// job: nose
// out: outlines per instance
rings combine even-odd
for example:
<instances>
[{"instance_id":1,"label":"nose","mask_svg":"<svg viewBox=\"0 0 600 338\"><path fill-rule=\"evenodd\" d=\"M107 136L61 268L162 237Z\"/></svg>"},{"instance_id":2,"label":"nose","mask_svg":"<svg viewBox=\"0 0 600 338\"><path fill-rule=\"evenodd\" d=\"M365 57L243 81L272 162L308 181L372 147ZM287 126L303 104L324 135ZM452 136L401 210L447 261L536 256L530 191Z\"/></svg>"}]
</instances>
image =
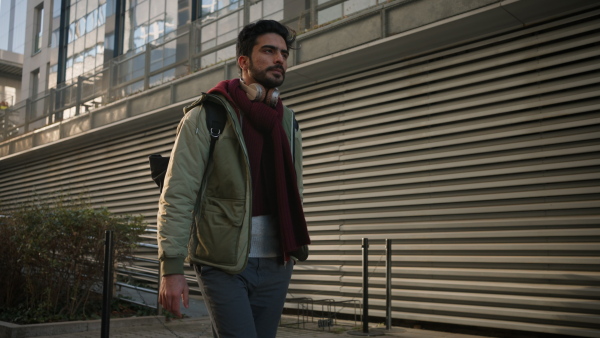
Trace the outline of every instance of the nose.
<instances>
[{"instance_id":1,"label":"nose","mask_svg":"<svg viewBox=\"0 0 600 338\"><path fill-rule=\"evenodd\" d=\"M285 59L283 55L279 50L275 55L274 63L283 65L282 64L284 63Z\"/></svg>"}]
</instances>

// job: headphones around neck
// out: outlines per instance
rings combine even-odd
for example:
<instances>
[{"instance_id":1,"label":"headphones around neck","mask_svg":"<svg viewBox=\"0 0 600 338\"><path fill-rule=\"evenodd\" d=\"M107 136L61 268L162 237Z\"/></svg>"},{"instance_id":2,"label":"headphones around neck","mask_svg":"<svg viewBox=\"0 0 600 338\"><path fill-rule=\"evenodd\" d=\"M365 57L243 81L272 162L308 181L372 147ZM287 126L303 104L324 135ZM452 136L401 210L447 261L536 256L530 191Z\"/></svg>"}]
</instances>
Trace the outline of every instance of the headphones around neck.
<instances>
[{"instance_id":1,"label":"headphones around neck","mask_svg":"<svg viewBox=\"0 0 600 338\"><path fill-rule=\"evenodd\" d=\"M275 107L279 99L279 92L278 88L275 88L267 90L263 86L258 83L253 83L249 85L246 85L243 80L240 79L240 85L242 89L246 92L247 96L251 101L258 102L264 102L271 107Z\"/></svg>"}]
</instances>

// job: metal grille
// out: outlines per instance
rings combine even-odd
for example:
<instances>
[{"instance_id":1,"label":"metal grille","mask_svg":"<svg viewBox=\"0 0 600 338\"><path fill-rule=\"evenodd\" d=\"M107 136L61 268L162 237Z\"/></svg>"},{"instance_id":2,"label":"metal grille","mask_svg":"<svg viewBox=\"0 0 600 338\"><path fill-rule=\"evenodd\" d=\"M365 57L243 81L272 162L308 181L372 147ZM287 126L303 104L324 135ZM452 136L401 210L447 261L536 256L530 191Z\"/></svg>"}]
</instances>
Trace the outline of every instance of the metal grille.
<instances>
[{"instance_id":1,"label":"metal grille","mask_svg":"<svg viewBox=\"0 0 600 338\"><path fill-rule=\"evenodd\" d=\"M385 267L384 238L393 239L393 318L595 337L600 337L600 200L600 124L600 19L595 12L501 35L462 46L286 93L285 103L297 111L304 138L305 209L313 241L310 260L296 268L290 292L297 297L352 299L361 298L361 237L371 239L370 270L371 315L385 317Z\"/></svg>"}]
</instances>

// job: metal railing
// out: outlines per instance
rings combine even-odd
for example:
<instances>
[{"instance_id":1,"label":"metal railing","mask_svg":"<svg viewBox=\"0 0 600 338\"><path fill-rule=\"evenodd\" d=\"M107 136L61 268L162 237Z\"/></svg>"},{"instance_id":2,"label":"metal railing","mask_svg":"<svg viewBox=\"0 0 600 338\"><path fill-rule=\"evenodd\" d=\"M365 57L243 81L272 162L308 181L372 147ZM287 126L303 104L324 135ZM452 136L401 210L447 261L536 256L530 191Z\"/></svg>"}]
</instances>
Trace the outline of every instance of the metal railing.
<instances>
[{"instance_id":1,"label":"metal railing","mask_svg":"<svg viewBox=\"0 0 600 338\"><path fill-rule=\"evenodd\" d=\"M78 76L73 83L48 90L44 93L17 103L5 109L0 110L0 142L11 139L43 127L87 113L111 103L164 84L235 57L235 38L242 25L249 20L249 7L241 7L210 19L198 20L180 27L154 41L113 59L96 69ZM295 17L280 21L301 33L315 26L318 11L345 2L345 0L332 0L323 5L317 5L311 1L311 8L298 12ZM208 31L211 25L219 25L221 20L238 23L238 27L223 34L219 33L207 43L202 36L204 30Z\"/></svg>"},{"instance_id":2,"label":"metal railing","mask_svg":"<svg viewBox=\"0 0 600 338\"><path fill-rule=\"evenodd\" d=\"M215 20L205 23L198 21L182 26L162 37L137 49L113 59L98 69L81 75L71 84L49 90L45 93L27 99L0 111L0 141L11 139L48 125L90 112L105 105L174 80L235 56L235 50L233 54L221 51L233 46L236 41L228 41L204 51L199 48L201 42L200 35L203 27L212 24ZM213 53L220 53L228 56L217 60L217 62L207 62L204 57ZM242 8L226 15L238 15Z\"/></svg>"}]
</instances>

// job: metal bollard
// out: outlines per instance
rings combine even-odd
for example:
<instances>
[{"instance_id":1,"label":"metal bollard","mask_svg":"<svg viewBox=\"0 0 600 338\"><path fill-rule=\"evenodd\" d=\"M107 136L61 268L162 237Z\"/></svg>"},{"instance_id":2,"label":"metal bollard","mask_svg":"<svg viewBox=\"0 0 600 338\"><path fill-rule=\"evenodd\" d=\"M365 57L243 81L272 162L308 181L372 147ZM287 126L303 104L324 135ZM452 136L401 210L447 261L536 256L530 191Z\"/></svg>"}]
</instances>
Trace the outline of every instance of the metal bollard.
<instances>
[{"instance_id":1,"label":"metal bollard","mask_svg":"<svg viewBox=\"0 0 600 338\"><path fill-rule=\"evenodd\" d=\"M391 326L392 316L391 303L392 283L391 285L392 273L391 259L392 251L392 239L386 239L386 329L390 331L392 324Z\"/></svg>"},{"instance_id":2,"label":"metal bollard","mask_svg":"<svg viewBox=\"0 0 600 338\"><path fill-rule=\"evenodd\" d=\"M369 331L368 322L368 313L369 307L368 300L369 296L368 289L368 254L369 242L368 238L362 238L362 246L363 260L362 264L363 282L363 307L362 318L363 320L362 331L350 331L346 332L350 335L365 336L380 336L385 334L382 331L378 330L373 330Z\"/></svg>"},{"instance_id":3,"label":"metal bollard","mask_svg":"<svg viewBox=\"0 0 600 338\"><path fill-rule=\"evenodd\" d=\"M102 338L109 338L110 322L110 304L112 297L113 269L113 232L109 230L105 232L105 245L104 268L103 288L102 307L101 334Z\"/></svg>"},{"instance_id":4,"label":"metal bollard","mask_svg":"<svg viewBox=\"0 0 600 338\"><path fill-rule=\"evenodd\" d=\"M363 262L363 324L362 333L369 333L368 322L368 311L369 307L368 300L368 250L369 246L368 242L368 238L362 238Z\"/></svg>"}]
</instances>

